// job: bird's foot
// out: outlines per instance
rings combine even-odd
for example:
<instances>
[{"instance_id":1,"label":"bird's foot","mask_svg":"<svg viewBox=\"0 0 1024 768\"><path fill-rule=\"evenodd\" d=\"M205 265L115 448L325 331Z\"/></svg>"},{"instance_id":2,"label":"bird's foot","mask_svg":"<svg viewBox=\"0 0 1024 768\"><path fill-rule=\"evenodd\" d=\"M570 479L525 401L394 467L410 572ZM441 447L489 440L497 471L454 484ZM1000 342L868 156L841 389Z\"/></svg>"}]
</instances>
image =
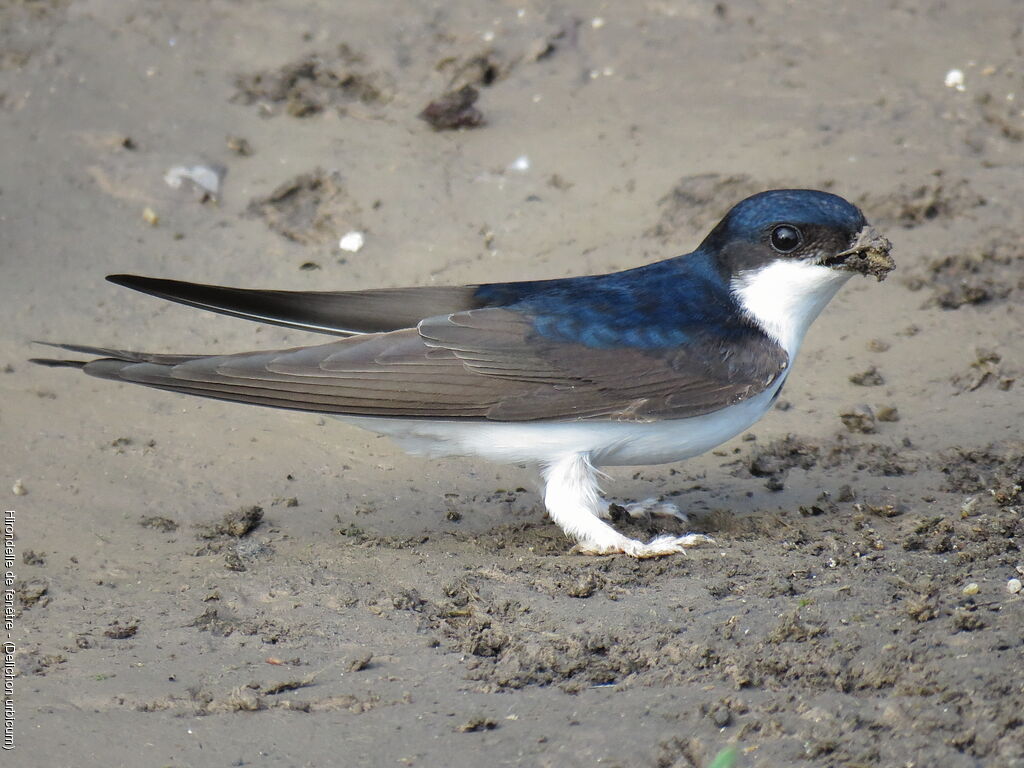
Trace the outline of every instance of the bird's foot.
<instances>
[{"instance_id":1,"label":"bird's foot","mask_svg":"<svg viewBox=\"0 0 1024 768\"><path fill-rule=\"evenodd\" d=\"M677 505L652 497L642 501L624 504L607 500L602 500L597 510L598 516L604 519L613 519L623 512L633 519L649 519L653 517L670 517L685 523L689 521L688 517Z\"/></svg>"},{"instance_id":2,"label":"bird's foot","mask_svg":"<svg viewBox=\"0 0 1024 768\"><path fill-rule=\"evenodd\" d=\"M713 538L702 534L691 533L682 536L662 535L647 543L621 536L613 542L603 543L579 542L576 548L581 554L598 555L623 554L640 559L659 557L681 553L687 549L710 543L715 543Z\"/></svg>"},{"instance_id":3,"label":"bird's foot","mask_svg":"<svg viewBox=\"0 0 1024 768\"><path fill-rule=\"evenodd\" d=\"M576 551L593 555L624 554L638 558L658 557L679 553L689 548L714 540L702 534L668 535L658 536L648 543L630 538L617 531L600 517L611 518L612 504L601 501L596 479L597 471L590 462L588 454L580 453L567 456L545 467L545 504L551 517L569 537L577 541ZM623 508L633 517L661 514L686 519L675 505L650 499Z\"/></svg>"}]
</instances>

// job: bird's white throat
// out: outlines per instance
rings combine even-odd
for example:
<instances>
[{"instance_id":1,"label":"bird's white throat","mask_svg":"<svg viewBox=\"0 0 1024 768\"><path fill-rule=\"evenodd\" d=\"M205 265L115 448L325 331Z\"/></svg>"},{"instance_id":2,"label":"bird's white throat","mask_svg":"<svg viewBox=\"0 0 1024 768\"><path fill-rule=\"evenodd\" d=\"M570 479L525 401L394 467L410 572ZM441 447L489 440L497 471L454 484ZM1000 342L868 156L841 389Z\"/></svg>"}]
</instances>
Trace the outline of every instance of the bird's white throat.
<instances>
[{"instance_id":1,"label":"bird's white throat","mask_svg":"<svg viewBox=\"0 0 1024 768\"><path fill-rule=\"evenodd\" d=\"M751 315L767 334L778 342L788 353L790 361L794 359L806 332L813 321L853 273L800 261L776 261L759 269L742 272L732 279L732 288L744 310Z\"/></svg>"}]
</instances>

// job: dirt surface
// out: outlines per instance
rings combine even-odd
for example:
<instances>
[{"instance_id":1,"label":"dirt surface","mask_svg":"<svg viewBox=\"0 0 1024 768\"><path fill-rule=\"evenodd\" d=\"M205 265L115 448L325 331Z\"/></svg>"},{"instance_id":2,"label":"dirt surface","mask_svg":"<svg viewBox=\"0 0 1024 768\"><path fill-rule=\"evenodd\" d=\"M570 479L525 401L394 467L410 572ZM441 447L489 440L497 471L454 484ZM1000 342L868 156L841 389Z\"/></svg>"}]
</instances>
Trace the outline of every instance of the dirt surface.
<instances>
[{"instance_id":1,"label":"dirt surface","mask_svg":"<svg viewBox=\"0 0 1024 768\"><path fill-rule=\"evenodd\" d=\"M1016 0L964 4L899 0L797 5L746 0L635 3L371 2L206 3L8 0L0 2L0 460L6 508L16 510L16 753L4 766L706 766L730 744L738 766L1024 766L1024 595L1011 591L1023 575L1024 423L1024 21ZM576 556L543 512L528 468L407 458L385 440L320 417L207 402L28 365L38 339L177 352L219 352L308 343L316 337L178 307L104 283L104 274L126 272L253 287L332 289L552 277L625 268L690 250L725 210L749 192L784 185L829 189L857 202L894 247L897 270L888 281L853 280L813 327L778 407L749 434L686 464L614 471L606 489L623 501L661 495L682 506L718 545L655 561ZM226 168L216 196L167 186L168 168ZM455 100L434 127L419 115L466 86L478 92L471 105ZM362 249L339 250L339 237L361 232ZM669 527L618 522L637 536Z\"/></svg>"}]
</instances>

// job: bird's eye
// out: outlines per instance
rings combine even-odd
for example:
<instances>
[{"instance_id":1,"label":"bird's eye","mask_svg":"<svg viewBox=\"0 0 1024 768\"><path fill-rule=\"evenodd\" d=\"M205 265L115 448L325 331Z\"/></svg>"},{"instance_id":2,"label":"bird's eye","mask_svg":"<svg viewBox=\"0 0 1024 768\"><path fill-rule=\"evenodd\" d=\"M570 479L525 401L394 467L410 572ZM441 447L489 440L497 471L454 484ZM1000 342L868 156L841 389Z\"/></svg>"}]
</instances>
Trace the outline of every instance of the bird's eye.
<instances>
[{"instance_id":1,"label":"bird's eye","mask_svg":"<svg viewBox=\"0 0 1024 768\"><path fill-rule=\"evenodd\" d=\"M780 253L791 253L799 247L803 239L801 232L794 226L786 224L775 226L770 235L770 241L773 248Z\"/></svg>"}]
</instances>

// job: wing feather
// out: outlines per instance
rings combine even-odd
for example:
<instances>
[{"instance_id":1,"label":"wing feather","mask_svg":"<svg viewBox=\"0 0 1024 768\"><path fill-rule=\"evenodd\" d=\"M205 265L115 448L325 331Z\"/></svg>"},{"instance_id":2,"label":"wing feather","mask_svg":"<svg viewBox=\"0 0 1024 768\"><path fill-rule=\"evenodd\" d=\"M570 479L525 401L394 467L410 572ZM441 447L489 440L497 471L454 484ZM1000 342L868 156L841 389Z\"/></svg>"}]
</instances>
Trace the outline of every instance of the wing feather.
<instances>
[{"instance_id":1,"label":"wing feather","mask_svg":"<svg viewBox=\"0 0 1024 768\"><path fill-rule=\"evenodd\" d=\"M639 349L627 346L598 348L547 338L538 331L534 316L511 309L487 308L434 316L420 322L418 328L356 336L312 347L218 356L162 355L68 345L66 350L103 356L83 366L92 375L218 399L324 413L394 417L515 421L593 419L643 421L691 417L717 410L762 392L784 372L788 362L785 351L754 329L726 337L700 336L685 345L661 349Z\"/></svg>"}]
</instances>

